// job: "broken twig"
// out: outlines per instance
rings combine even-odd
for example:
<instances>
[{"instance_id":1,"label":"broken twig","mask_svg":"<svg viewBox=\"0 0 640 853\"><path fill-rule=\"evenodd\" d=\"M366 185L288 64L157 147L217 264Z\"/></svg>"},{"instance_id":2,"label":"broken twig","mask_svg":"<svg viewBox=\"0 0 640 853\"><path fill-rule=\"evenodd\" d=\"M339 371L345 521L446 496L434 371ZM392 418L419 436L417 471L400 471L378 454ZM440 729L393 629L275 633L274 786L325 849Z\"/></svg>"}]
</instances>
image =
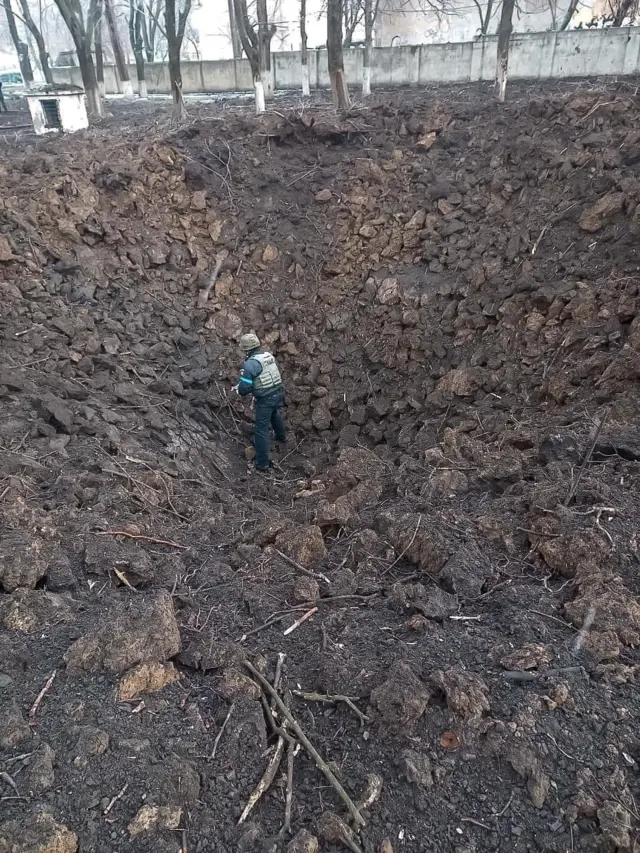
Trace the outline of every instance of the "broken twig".
<instances>
[{"instance_id":1,"label":"broken twig","mask_svg":"<svg viewBox=\"0 0 640 853\"><path fill-rule=\"evenodd\" d=\"M327 695L314 692L307 692L299 690L294 690L293 694L308 701L335 704L341 702L347 705L359 719L362 728L368 720L367 716L359 710L350 697L342 695Z\"/></svg>"},{"instance_id":2,"label":"broken twig","mask_svg":"<svg viewBox=\"0 0 640 853\"><path fill-rule=\"evenodd\" d=\"M249 662L245 660L244 665L258 681L263 688L274 700L282 716L286 719L302 745L325 777L334 788L350 813L357 826L365 826L365 820L341 784L310 741L279 695L257 669Z\"/></svg>"},{"instance_id":3,"label":"broken twig","mask_svg":"<svg viewBox=\"0 0 640 853\"><path fill-rule=\"evenodd\" d=\"M283 635L286 636L290 634L294 631L301 625L310 618L318 611L318 607L314 607L305 613L298 619L288 628L283 632Z\"/></svg>"},{"instance_id":4,"label":"broken twig","mask_svg":"<svg viewBox=\"0 0 640 853\"><path fill-rule=\"evenodd\" d=\"M29 719L30 725L34 725L35 716L39 707L48 691L50 690L56 676L58 670L54 670L47 680L44 686L36 698L29 712Z\"/></svg>"},{"instance_id":5,"label":"broken twig","mask_svg":"<svg viewBox=\"0 0 640 853\"><path fill-rule=\"evenodd\" d=\"M111 810L115 804L117 802L123 797L127 790L130 785L127 781L122 788L110 801L102 813L106 816Z\"/></svg>"},{"instance_id":6,"label":"broken twig","mask_svg":"<svg viewBox=\"0 0 640 853\"><path fill-rule=\"evenodd\" d=\"M236 703L232 703L227 714L223 723L215 739L213 747L209 760L213 760L214 759L222 736L231 717Z\"/></svg>"},{"instance_id":7,"label":"broken twig","mask_svg":"<svg viewBox=\"0 0 640 853\"><path fill-rule=\"evenodd\" d=\"M277 554L292 566L302 573L315 579L320 579L329 585L330 581L324 574L307 569L302 566L283 552L277 549L274 549L276 554Z\"/></svg>"},{"instance_id":8,"label":"broken twig","mask_svg":"<svg viewBox=\"0 0 640 853\"><path fill-rule=\"evenodd\" d=\"M126 531L120 530L95 531L95 536L104 536L108 535L117 536L121 536L132 539L145 541L156 544L163 545L180 549L188 550L188 546L183 545L170 540L159 539L139 534L132 534Z\"/></svg>"}]
</instances>

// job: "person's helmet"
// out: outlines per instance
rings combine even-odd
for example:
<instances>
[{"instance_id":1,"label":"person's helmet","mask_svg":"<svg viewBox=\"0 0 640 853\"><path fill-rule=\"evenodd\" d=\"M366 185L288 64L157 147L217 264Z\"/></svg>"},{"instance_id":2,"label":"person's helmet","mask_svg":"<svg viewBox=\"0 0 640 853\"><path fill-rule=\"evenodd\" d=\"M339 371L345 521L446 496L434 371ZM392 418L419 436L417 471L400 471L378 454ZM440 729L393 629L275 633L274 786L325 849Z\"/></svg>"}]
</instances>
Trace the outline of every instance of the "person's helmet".
<instances>
[{"instance_id":1,"label":"person's helmet","mask_svg":"<svg viewBox=\"0 0 640 853\"><path fill-rule=\"evenodd\" d=\"M240 339L239 345L242 352L247 353L251 352L251 351L260 347L260 341L255 333L248 333L243 335Z\"/></svg>"}]
</instances>

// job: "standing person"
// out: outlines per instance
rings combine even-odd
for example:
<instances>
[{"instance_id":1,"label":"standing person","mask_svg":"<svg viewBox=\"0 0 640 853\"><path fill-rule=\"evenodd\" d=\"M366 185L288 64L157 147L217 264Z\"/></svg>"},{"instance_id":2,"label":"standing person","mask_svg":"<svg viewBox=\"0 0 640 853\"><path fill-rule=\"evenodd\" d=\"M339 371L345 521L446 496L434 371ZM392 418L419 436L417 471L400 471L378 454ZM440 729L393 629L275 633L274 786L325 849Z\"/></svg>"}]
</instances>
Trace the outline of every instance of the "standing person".
<instances>
[{"instance_id":1,"label":"standing person","mask_svg":"<svg viewBox=\"0 0 640 853\"><path fill-rule=\"evenodd\" d=\"M276 441L284 443L286 439L286 433L284 421L281 411L284 400L284 391L281 374L275 358L272 354L263 350L257 336L253 333L243 334L240 340L240 348L245 358L240 373L240 380L234 389L242 397L253 394L255 401L255 431L254 436L255 458L255 470L259 472L268 471L271 466L270 457L270 429L274 430Z\"/></svg>"},{"instance_id":2,"label":"standing person","mask_svg":"<svg viewBox=\"0 0 640 853\"><path fill-rule=\"evenodd\" d=\"M2 83L0 80L0 111L5 111L3 112L8 113L8 111L4 98L2 87Z\"/></svg>"}]
</instances>

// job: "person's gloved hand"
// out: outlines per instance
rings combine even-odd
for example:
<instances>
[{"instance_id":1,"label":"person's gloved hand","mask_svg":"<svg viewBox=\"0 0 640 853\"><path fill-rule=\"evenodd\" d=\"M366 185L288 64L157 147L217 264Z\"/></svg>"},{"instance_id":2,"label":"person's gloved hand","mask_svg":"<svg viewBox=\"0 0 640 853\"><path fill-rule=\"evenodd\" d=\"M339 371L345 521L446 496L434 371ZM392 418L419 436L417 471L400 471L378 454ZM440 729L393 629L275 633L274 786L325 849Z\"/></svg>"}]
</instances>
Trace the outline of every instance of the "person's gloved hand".
<instances>
[{"instance_id":1,"label":"person's gloved hand","mask_svg":"<svg viewBox=\"0 0 640 853\"><path fill-rule=\"evenodd\" d=\"M235 394L239 395L239 383L238 383L231 388L231 391L237 393Z\"/></svg>"}]
</instances>

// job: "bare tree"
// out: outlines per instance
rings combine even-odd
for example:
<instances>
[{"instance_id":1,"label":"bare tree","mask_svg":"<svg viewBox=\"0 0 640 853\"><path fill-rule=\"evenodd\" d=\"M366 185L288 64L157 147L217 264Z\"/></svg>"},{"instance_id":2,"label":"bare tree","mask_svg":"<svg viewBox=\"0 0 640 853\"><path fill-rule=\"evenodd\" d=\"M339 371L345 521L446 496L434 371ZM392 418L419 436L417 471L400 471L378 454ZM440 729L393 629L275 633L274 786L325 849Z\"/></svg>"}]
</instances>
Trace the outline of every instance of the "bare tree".
<instances>
[{"instance_id":1,"label":"bare tree","mask_svg":"<svg viewBox=\"0 0 640 853\"><path fill-rule=\"evenodd\" d=\"M508 67L510 40L512 29L512 22L515 0L503 0L501 15L498 31L497 60L497 69L495 91L499 101L504 103L506 95L506 89L508 77Z\"/></svg>"},{"instance_id":2,"label":"bare tree","mask_svg":"<svg viewBox=\"0 0 640 853\"><path fill-rule=\"evenodd\" d=\"M113 5L113 0L103 0L105 15L109 31L112 48L117 72L121 82L123 91L122 94L128 97L133 97L133 91L128 68L117 27L116 18Z\"/></svg>"},{"instance_id":3,"label":"bare tree","mask_svg":"<svg viewBox=\"0 0 640 853\"><path fill-rule=\"evenodd\" d=\"M569 5L563 18L558 29L561 31L565 31L568 27L579 4L579 0L570 0Z\"/></svg>"},{"instance_id":4,"label":"bare tree","mask_svg":"<svg viewBox=\"0 0 640 853\"><path fill-rule=\"evenodd\" d=\"M128 25L129 27L129 37L135 60L136 68L136 74L138 82L138 96L145 100L148 96L146 77L143 30L144 9L143 11L141 0L130 0Z\"/></svg>"},{"instance_id":5,"label":"bare tree","mask_svg":"<svg viewBox=\"0 0 640 853\"><path fill-rule=\"evenodd\" d=\"M342 4L343 24L343 47L347 49L351 47L355 30L364 21L366 0L343 0Z\"/></svg>"},{"instance_id":6,"label":"bare tree","mask_svg":"<svg viewBox=\"0 0 640 853\"><path fill-rule=\"evenodd\" d=\"M235 15L239 33L244 51L250 63L253 76L255 94L256 112L261 113L266 110L265 97L266 92L271 90L271 55L270 46L276 27L268 23L266 0L257 0L256 6L257 16L257 27L253 26L249 18L246 0L234 0Z\"/></svg>"},{"instance_id":7,"label":"bare tree","mask_svg":"<svg viewBox=\"0 0 640 853\"><path fill-rule=\"evenodd\" d=\"M28 90L33 84L33 72L29 55L28 44L22 40L18 31L16 20L11 4L11 0L3 0L6 17L9 30L18 58L21 74L25 85Z\"/></svg>"},{"instance_id":8,"label":"bare tree","mask_svg":"<svg viewBox=\"0 0 640 853\"><path fill-rule=\"evenodd\" d=\"M54 0L73 39L84 86L90 115L101 117L103 112L91 47L100 6L98 0L90 0L86 24L80 0Z\"/></svg>"},{"instance_id":9,"label":"bare tree","mask_svg":"<svg viewBox=\"0 0 640 853\"><path fill-rule=\"evenodd\" d=\"M241 59L242 55L242 43L238 29L234 5L234 0L227 0L229 21L229 29L234 59Z\"/></svg>"},{"instance_id":10,"label":"bare tree","mask_svg":"<svg viewBox=\"0 0 640 853\"><path fill-rule=\"evenodd\" d=\"M36 24L31 14L27 0L20 0L23 22L31 34L36 44L41 68L46 84L53 85L53 79L49 63L49 56L41 30Z\"/></svg>"},{"instance_id":11,"label":"bare tree","mask_svg":"<svg viewBox=\"0 0 640 853\"><path fill-rule=\"evenodd\" d=\"M485 7L480 0L473 0L474 3L478 12L480 24L479 30L481 35L487 35L490 27L492 15L494 8L494 0L488 0Z\"/></svg>"},{"instance_id":12,"label":"bare tree","mask_svg":"<svg viewBox=\"0 0 640 853\"><path fill-rule=\"evenodd\" d=\"M306 25L306 0L300 0L300 29L301 51L302 83L302 91L303 97L310 97L310 85L308 61L307 36Z\"/></svg>"},{"instance_id":13,"label":"bare tree","mask_svg":"<svg viewBox=\"0 0 640 853\"><path fill-rule=\"evenodd\" d=\"M614 27L620 27L623 25L625 18L631 14L633 19L634 6L636 6L636 0L619 0L614 4L610 5L614 6L613 13L613 20L611 26Z\"/></svg>"},{"instance_id":14,"label":"bare tree","mask_svg":"<svg viewBox=\"0 0 640 853\"><path fill-rule=\"evenodd\" d=\"M349 109L350 102L347 83L344 71L343 51L342 6L341 0L328 0L327 9L327 41L328 67L334 102L336 109Z\"/></svg>"},{"instance_id":15,"label":"bare tree","mask_svg":"<svg viewBox=\"0 0 640 853\"><path fill-rule=\"evenodd\" d=\"M187 20L191 7L191 0L183 0L183 5L180 9L176 20L176 0L165 0L165 33L167 41L169 73L174 104L173 115L175 121L182 120L186 114L182 92L182 81L180 65L180 55Z\"/></svg>"}]
</instances>

